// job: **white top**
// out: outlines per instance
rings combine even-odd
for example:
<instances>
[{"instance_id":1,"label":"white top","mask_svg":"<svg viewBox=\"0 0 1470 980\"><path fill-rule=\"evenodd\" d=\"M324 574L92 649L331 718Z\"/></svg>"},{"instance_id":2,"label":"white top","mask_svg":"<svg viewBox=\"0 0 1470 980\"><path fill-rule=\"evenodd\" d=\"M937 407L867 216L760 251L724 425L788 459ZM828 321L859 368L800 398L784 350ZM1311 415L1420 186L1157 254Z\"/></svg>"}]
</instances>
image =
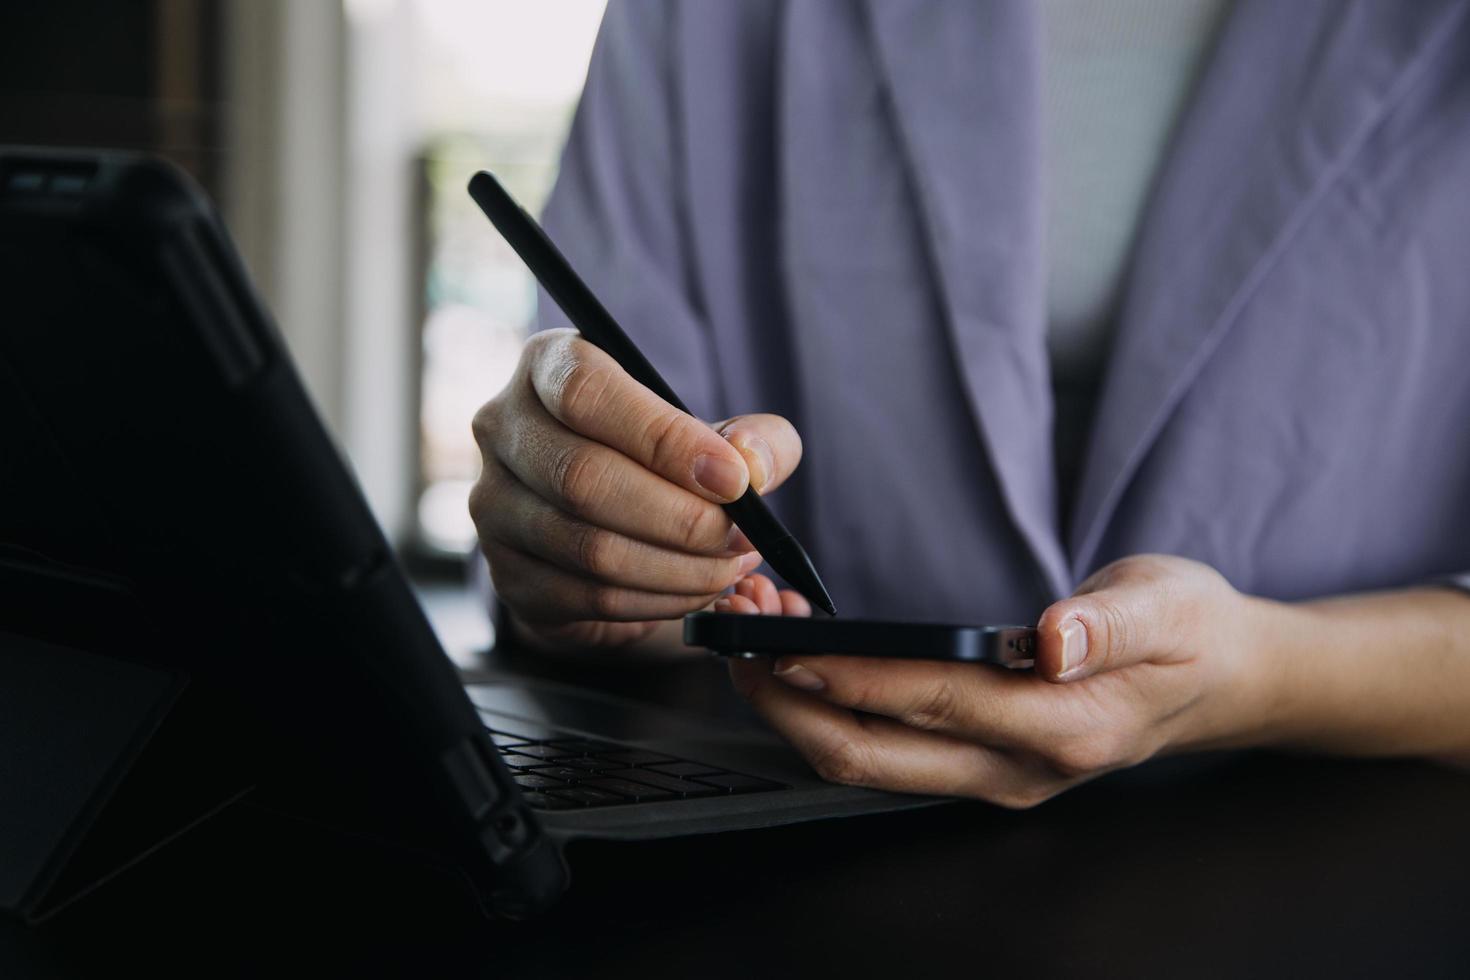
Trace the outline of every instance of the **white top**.
<instances>
[{"instance_id":1,"label":"white top","mask_svg":"<svg viewBox=\"0 0 1470 980\"><path fill-rule=\"evenodd\" d=\"M1047 336L1057 398L1056 450L1064 509L1076 476L1120 298L1121 287L1139 219L1166 148L1231 0L1038 0L1043 30L1043 93L1045 182L1047 203L1045 232Z\"/></svg>"}]
</instances>

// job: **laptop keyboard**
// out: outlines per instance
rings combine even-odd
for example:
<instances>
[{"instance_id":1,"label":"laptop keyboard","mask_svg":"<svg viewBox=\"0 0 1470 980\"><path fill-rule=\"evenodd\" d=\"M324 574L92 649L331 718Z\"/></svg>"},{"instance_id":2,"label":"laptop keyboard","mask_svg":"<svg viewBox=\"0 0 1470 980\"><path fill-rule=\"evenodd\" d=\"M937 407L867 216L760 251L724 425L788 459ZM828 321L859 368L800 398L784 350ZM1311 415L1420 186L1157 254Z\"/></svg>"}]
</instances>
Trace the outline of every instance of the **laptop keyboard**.
<instances>
[{"instance_id":1,"label":"laptop keyboard","mask_svg":"<svg viewBox=\"0 0 1470 980\"><path fill-rule=\"evenodd\" d=\"M525 723L498 719L487 727L502 759L531 807L546 810L562 810L711 797L786 789L784 784L695 761L625 745L586 738Z\"/></svg>"}]
</instances>

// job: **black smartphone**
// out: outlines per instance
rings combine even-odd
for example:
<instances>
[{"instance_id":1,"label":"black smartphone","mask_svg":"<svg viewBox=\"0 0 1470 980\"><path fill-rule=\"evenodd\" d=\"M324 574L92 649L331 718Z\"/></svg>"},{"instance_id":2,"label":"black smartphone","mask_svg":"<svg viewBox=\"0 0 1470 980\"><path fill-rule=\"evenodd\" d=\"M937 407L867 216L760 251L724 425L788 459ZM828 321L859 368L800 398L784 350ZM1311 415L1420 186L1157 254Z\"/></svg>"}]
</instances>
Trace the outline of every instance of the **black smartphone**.
<instances>
[{"instance_id":1,"label":"black smartphone","mask_svg":"<svg viewBox=\"0 0 1470 980\"><path fill-rule=\"evenodd\" d=\"M723 656L790 655L837 655L972 662L1019 668L1032 666L1037 634L1032 627L960 625L699 612L684 618L684 644L705 648Z\"/></svg>"}]
</instances>

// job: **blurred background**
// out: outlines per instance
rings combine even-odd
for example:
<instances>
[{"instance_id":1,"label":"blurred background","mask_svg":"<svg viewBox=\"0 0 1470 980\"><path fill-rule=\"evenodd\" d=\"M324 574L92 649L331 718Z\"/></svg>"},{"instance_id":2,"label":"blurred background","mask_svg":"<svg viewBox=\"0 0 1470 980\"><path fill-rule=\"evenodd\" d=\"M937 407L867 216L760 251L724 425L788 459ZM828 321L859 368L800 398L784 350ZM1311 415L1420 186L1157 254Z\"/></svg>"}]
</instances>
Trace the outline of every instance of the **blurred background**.
<instances>
[{"instance_id":1,"label":"blurred background","mask_svg":"<svg viewBox=\"0 0 1470 980\"><path fill-rule=\"evenodd\" d=\"M605 0L48 0L0 4L0 143L118 147L158 153L188 170L215 199L324 416L356 468L374 510L420 583L458 581L475 544L465 499L479 466L470 417L508 378L535 306L533 281L468 198L464 186L475 169L492 168L529 210L539 211L555 177L559 153L582 84ZM431 610L463 646L482 643L485 624L430 587Z\"/></svg>"}]
</instances>

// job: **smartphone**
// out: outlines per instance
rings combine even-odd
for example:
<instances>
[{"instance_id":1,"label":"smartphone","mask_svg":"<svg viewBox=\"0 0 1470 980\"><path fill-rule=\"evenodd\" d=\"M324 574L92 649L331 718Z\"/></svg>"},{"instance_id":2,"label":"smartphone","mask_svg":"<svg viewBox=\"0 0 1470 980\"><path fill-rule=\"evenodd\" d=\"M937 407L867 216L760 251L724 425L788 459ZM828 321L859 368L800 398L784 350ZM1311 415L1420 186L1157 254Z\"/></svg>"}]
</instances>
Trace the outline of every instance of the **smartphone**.
<instances>
[{"instance_id":1,"label":"smartphone","mask_svg":"<svg viewBox=\"0 0 1470 980\"><path fill-rule=\"evenodd\" d=\"M704 647L721 656L792 655L838 655L989 663L1014 668L1031 667L1035 656L1036 630L1031 627L959 625L701 612L687 615L684 620L684 643L689 646Z\"/></svg>"}]
</instances>

